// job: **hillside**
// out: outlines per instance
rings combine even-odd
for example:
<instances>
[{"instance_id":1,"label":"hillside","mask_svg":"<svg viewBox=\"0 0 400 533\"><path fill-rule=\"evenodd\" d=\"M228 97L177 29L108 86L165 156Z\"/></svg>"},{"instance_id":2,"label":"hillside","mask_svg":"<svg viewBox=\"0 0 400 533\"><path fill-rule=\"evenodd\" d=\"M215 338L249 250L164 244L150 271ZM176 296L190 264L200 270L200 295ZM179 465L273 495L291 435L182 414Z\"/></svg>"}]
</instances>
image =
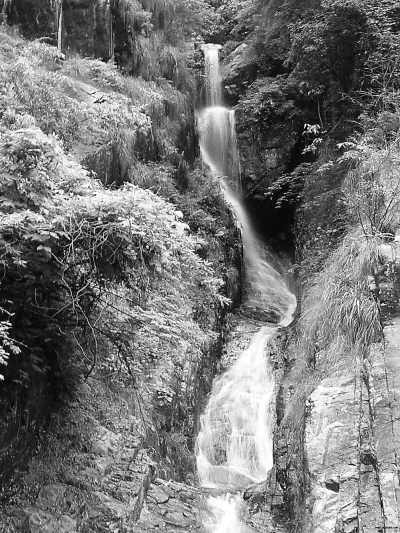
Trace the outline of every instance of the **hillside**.
<instances>
[{"instance_id":1,"label":"hillside","mask_svg":"<svg viewBox=\"0 0 400 533\"><path fill-rule=\"evenodd\" d=\"M209 386L224 330L224 317L237 289L226 289L226 283L235 279L240 263L237 233L217 186L180 157L179 138L192 113L184 97L166 81L156 82L124 77L114 65L78 57L64 58L56 48L36 41L29 43L5 28L0 36L1 72L1 149L2 322L1 459L2 528L23 528L26 520L31 531L69 531L78 520L87 528L108 531L112 524L132 520L141 510L131 506L132 495L141 490L143 473L181 480L194 475L190 450L199 402ZM119 487L119 480L127 479L126 487Z\"/></svg>"},{"instance_id":2,"label":"hillside","mask_svg":"<svg viewBox=\"0 0 400 533\"><path fill-rule=\"evenodd\" d=\"M0 532L79 532L340 533L400 530L400 371L399 366L400 226L400 9L394 0L111 0L6 0L1 3L0 66Z\"/></svg>"}]
</instances>

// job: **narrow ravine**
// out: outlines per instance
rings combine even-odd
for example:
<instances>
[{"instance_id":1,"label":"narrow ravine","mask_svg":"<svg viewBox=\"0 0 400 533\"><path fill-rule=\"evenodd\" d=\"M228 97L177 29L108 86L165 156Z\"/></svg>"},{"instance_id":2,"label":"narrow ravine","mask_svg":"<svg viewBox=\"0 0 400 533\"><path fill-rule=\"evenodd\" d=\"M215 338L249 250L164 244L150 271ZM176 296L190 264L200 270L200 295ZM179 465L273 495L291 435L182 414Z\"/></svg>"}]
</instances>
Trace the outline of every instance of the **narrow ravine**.
<instances>
[{"instance_id":1,"label":"narrow ravine","mask_svg":"<svg viewBox=\"0 0 400 533\"><path fill-rule=\"evenodd\" d=\"M203 160L213 175L219 177L226 200L233 210L242 233L245 275L242 308L244 316L250 316L257 328L248 346L226 372L215 379L207 406L201 418L201 426L196 445L198 477L202 487L215 490L216 495L210 496L207 503L209 513L204 525L212 533L242 533L249 530L241 521L242 501L241 493L251 484L264 481L273 465L273 417L271 408L274 392L274 377L266 352L267 343L277 329L290 323L296 306L296 299L287 286L282 276L272 265L271 257L253 229L250 219L240 197L240 171L235 129L235 112L223 105L218 45L208 44L203 47L205 59L207 88L207 106L198 114L201 150Z\"/></svg>"}]
</instances>

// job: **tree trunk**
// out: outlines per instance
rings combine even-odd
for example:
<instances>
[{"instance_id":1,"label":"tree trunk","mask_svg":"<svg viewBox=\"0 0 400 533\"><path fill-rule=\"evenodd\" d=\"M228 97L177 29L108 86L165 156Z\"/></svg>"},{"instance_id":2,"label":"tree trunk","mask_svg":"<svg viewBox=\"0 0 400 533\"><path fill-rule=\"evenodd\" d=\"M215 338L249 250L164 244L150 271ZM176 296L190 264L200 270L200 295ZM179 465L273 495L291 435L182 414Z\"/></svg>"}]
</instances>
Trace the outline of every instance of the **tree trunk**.
<instances>
[{"instance_id":1,"label":"tree trunk","mask_svg":"<svg viewBox=\"0 0 400 533\"><path fill-rule=\"evenodd\" d=\"M112 4L112 0L109 0L108 5L109 25L109 57L111 62L114 62L114 36L113 23Z\"/></svg>"},{"instance_id":2,"label":"tree trunk","mask_svg":"<svg viewBox=\"0 0 400 533\"><path fill-rule=\"evenodd\" d=\"M62 53L62 35L63 15L63 1L59 0L57 8L57 47L60 53L61 51Z\"/></svg>"},{"instance_id":3,"label":"tree trunk","mask_svg":"<svg viewBox=\"0 0 400 533\"><path fill-rule=\"evenodd\" d=\"M7 11L8 7L11 2L11 0L3 0L3 3L1 12L0 23L3 24L7 24L7 18L8 20Z\"/></svg>"}]
</instances>

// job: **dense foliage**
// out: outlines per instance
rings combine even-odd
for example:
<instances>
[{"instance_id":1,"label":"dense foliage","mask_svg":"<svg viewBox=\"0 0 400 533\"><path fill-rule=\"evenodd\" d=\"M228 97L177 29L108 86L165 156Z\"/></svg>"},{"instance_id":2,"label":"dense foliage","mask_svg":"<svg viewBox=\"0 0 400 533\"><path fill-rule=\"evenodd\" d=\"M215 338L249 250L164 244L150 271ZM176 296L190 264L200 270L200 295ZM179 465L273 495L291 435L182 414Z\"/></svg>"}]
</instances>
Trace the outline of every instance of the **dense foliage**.
<instances>
[{"instance_id":1,"label":"dense foliage","mask_svg":"<svg viewBox=\"0 0 400 533\"><path fill-rule=\"evenodd\" d=\"M304 423L306 393L346 355L362 365L368 360L370 346L382 339L381 274L388 269L381 252L394 238L399 222L399 88L400 12L394 0L357 0L287 0L119 0L82 3L15 0L1 3L2 15L26 35L50 41L60 49L37 41L28 43L7 31L0 36L0 366L0 405L5 415L0 427L0 481L9 480L30 458L44 422L80 385L94 376L118 396L121 391L132 391L135 430L166 476L183 478L191 468L190 448L198 399L207 389L211 368L207 356L219 346L222 318L229 303L226 285L238 255L233 232L216 184L207 179L199 168L193 168L197 154L193 107L197 96L201 63L200 46L205 39L221 43L227 66L227 97L236 105L244 184L249 197L277 209L280 223L293 228L297 274L304 292L296 347L298 372L302 379L301 416L282 420L282 427ZM280 479L287 500L302 497L301 490L289 477ZM288 470L305 469L299 446L288 460ZM40 486L34 472L30 488ZM112 407L102 405L98 410L112 413ZM113 428L112 414L103 423ZM98 59L75 57L73 51ZM58 27L61 3L64 23Z\"/></svg>"},{"instance_id":2,"label":"dense foliage","mask_svg":"<svg viewBox=\"0 0 400 533\"><path fill-rule=\"evenodd\" d=\"M395 104L393 96L398 90L397 56L400 39L398 34L399 14L394 2L361 2L357 0L341 0L317 2L311 0L300 5L296 2L250 2L254 12L241 12L242 2L236 2L237 25L250 23L252 31L239 35L226 37L228 50L227 89L229 97L238 103L238 128L245 183L250 194L262 196L273 181L293 171L297 165L316 161L320 155L324 158L325 147L332 148L331 142L343 142L356 129L362 112L375 113L384 110L393 111ZM222 2L221 8L228 9L232 2Z\"/></svg>"},{"instance_id":3,"label":"dense foliage","mask_svg":"<svg viewBox=\"0 0 400 533\"><path fill-rule=\"evenodd\" d=\"M229 303L224 286L227 263L237 261L234 248L227 250L235 239L217 184L207 179L200 170L193 170L193 129L187 98L161 77L151 81L123 76L113 64L75 57L65 61L55 48L39 42L28 43L10 32L0 33L0 159L2 171L0 177L0 360L2 385L0 403L2 412L0 465L2 497L9 497L13 479L32 455L43 426L84 382L95 375L99 383L111 382L114 389L133 390L140 437L149 440L159 462L165 461L170 476L185 476L191 468L189 449L199 388L197 374L209 375L207 356L219 342L222 318ZM34 474L27 490L37 487L38 479ZM174 446L183 447L186 454L178 453Z\"/></svg>"}]
</instances>

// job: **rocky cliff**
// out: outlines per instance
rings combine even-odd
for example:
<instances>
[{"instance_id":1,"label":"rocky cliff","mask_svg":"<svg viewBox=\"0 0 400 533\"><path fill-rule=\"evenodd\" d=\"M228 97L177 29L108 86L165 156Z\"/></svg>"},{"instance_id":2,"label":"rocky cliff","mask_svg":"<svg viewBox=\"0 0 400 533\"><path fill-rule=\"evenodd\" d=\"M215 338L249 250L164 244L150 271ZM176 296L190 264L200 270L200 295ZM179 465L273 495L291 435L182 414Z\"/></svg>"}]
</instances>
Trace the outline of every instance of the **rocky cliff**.
<instances>
[{"instance_id":1,"label":"rocky cliff","mask_svg":"<svg viewBox=\"0 0 400 533\"><path fill-rule=\"evenodd\" d=\"M383 89L377 77L371 85L369 66L375 61L374 54L391 54L381 41L399 39L395 24L399 14L389 1L377 15L377 5L352 2L269 2L253 12L254 29L244 36L232 29L226 45L225 80L227 98L237 104L238 127L244 182L249 201L266 236L271 231L275 245L282 249L282 241L276 238L276 226L294 238L295 269L299 286L299 311L294 324L272 345L270 355L276 363L277 394L275 441L275 467L266 486L251 488L245 496L250 503L249 524L258 531L328 531L399 530L398 423L398 393L396 361L398 301L397 215L391 211L391 201L397 204L398 194L389 170L391 157L397 157L397 120L390 110L394 99L375 105ZM382 205L370 204L376 200L376 187L380 187ZM364 111L361 123L354 121ZM367 51L365 39L370 39Z\"/></svg>"},{"instance_id":2,"label":"rocky cliff","mask_svg":"<svg viewBox=\"0 0 400 533\"><path fill-rule=\"evenodd\" d=\"M400 531L399 442L399 322L398 177L399 144L398 89L399 11L394 2L319 1L211 2L218 29L198 3L128 2L63 2L60 45L58 2L3 2L2 15L13 28L1 32L0 108L1 210L2 273L0 318L1 410L0 471L1 531L150 531L199 531L205 503L195 483L193 445L200 411L213 378L246 339L246 331L237 340L236 319L228 314L240 299L240 244L237 230L217 188L196 163L197 152L193 107L199 82L197 45L205 36L223 44L226 99L236 106L243 184L255 225L276 250L291 255L299 308L294 323L274 337L267 351L275 369L274 467L266 483L247 488L247 521L254 531L356 532L361 530ZM15 25L27 39L41 38L33 43L15 35Z\"/></svg>"}]
</instances>

